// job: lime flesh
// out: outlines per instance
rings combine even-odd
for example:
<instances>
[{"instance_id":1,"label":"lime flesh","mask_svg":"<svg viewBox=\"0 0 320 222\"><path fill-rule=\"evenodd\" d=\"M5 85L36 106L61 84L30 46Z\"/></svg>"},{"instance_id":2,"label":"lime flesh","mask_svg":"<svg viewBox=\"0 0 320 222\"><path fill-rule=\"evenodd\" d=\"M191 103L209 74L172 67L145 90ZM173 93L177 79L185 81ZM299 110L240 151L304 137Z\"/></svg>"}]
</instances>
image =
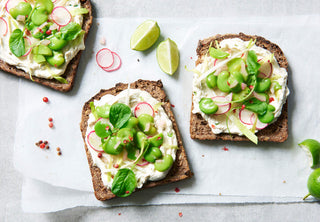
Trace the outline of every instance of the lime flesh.
<instances>
[{"instance_id":1,"label":"lime flesh","mask_svg":"<svg viewBox=\"0 0 320 222\"><path fill-rule=\"evenodd\" d=\"M160 35L160 29L157 23L157 22L150 20L146 20L146 21L139 25L131 37L130 44L131 49L139 51L143 51L149 48L156 42Z\"/></svg>"},{"instance_id":2,"label":"lime flesh","mask_svg":"<svg viewBox=\"0 0 320 222\"><path fill-rule=\"evenodd\" d=\"M174 74L177 69L179 65L179 51L177 46L175 42L168 38L168 39L160 43L158 47L157 48L156 54L158 63L162 71L170 75Z\"/></svg>"},{"instance_id":3,"label":"lime flesh","mask_svg":"<svg viewBox=\"0 0 320 222\"><path fill-rule=\"evenodd\" d=\"M317 140L311 139L307 139L300 143L299 142L299 146L305 150L307 154L310 158L311 161L310 162L311 167L315 167L319 164L320 160L320 144Z\"/></svg>"},{"instance_id":4,"label":"lime flesh","mask_svg":"<svg viewBox=\"0 0 320 222\"><path fill-rule=\"evenodd\" d=\"M318 199L320 199L320 168L319 168L315 170L310 174L310 175L308 179L308 184L307 184L309 192L312 196Z\"/></svg>"}]
</instances>

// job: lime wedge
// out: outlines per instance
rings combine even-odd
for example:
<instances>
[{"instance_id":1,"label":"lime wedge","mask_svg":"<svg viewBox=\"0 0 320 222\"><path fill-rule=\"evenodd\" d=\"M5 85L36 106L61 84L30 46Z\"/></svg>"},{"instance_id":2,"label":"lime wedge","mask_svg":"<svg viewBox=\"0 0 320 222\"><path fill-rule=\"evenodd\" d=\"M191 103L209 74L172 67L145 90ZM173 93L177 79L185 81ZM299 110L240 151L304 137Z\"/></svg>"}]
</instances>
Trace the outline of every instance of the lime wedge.
<instances>
[{"instance_id":1,"label":"lime wedge","mask_svg":"<svg viewBox=\"0 0 320 222\"><path fill-rule=\"evenodd\" d=\"M175 42L168 38L168 39L160 43L158 47L157 48L156 54L158 63L162 71L170 75L174 74L177 69L179 65L179 51L177 46Z\"/></svg>"},{"instance_id":2,"label":"lime wedge","mask_svg":"<svg viewBox=\"0 0 320 222\"><path fill-rule=\"evenodd\" d=\"M320 199L320 168L314 170L310 175L308 179L307 188L308 186L309 194L304 197L304 201L309 195L311 195L317 199Z\"/></svg>"},{"instance_id":3,"label":"lime wedge","mask_svg":"<svg viewBox=\"0 0 320 222\"><path fill-rule=\"evenodd\" d=\"M139 25L131 37L130 44L131 49L139 51L143 51L149 48L156 42L160 35L160 29L156 21L148 20L146 20L146 21Z\"/></svg>"},{"instance_id":4,"label":"lime wedge","mask_svg":"<svg viewBox=\"0 0 320 222\"><path fill-rule=\"evenodd\" d=\"M317 140L311 139L307 139L302 142L298 144L299 146L305 150L307 154L310 158L310 163L311 167L314 167L318 165L320 161L320 144Z\"/></svg>"}]
</instances>

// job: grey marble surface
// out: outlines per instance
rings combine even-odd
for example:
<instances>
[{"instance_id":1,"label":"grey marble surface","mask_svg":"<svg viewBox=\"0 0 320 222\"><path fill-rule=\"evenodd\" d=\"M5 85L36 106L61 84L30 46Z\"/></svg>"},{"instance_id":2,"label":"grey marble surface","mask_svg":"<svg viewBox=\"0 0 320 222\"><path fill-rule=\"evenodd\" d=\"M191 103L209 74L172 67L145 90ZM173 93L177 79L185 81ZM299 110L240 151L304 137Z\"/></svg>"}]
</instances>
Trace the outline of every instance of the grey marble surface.
<instances>
[{"instance_id":1,"label":"grey marble surface","mask_svg":"<svg viewBox=\"0 0 320 222\"><path fill-rule=\"evenodd\" d=\"M0 72L0 152L0 221L130 221L143 221L154 219L161 221L174 221L178 220L191 221L319 221L320 203L288 204L230 204L174 205L139 207L120 207L108 209L84 207L79 207L54 213L42 214L31 214L22 212L20 204L22 177L13 167L12 157L18 98L18 81L25 81L10 75ZM135 0L128 1L122 0L92 0L93 4L95 17L131 17L135 16L148 17L202 17L277 16L320 14L320 1L316 0L305 1L301 0L289 0L285 1L271 0L258 1L254 0L233 1L219 0L213 1L207 0L199 1L186 0L182 1L158 0L141 1ZM184 215L179 217L180 212Z\"/></svg>"}]
</instances>

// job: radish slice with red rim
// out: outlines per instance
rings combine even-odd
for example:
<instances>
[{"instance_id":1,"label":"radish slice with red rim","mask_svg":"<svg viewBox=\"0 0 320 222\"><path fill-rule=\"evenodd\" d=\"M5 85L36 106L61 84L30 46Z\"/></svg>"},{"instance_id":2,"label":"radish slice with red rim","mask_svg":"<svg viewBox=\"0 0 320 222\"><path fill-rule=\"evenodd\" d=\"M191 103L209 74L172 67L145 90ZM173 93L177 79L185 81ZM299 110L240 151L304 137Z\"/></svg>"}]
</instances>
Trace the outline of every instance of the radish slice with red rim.
<instances>
[{"instance_id":1,"label":"radish slice with red rim","mask_svg":"<svg viewBox=\"0 0 320 222\"><path fill-rule=\"evenodd\" d=\"M87 136L87 142L91 148L97 152L104 152L104 150L100 147L101 143L101 138L97 136L94 130L90 132Z\"/></svg>"},{"instance_id":2,"label":"radish slice with red rim","mask_svg":"<svg viewBox=\"0 0 320 222\"><path fill-rule=\"evenodd\" d=\"M253 94L254 97L261 101L266 102L266 97L257 93L254 91Z\"/></svg>"},{"instance_id":3,"label":"radish slice with red rim","mask_svg":"<svg viewBox=\"0 0 320 222\"><path fill-rule=\"evenodd\" d=\"M29 55L32 49L31 44L31 40L26 36L22 38L26 39L25 40L25 46L28 46L28 49L24 55L21 55L24 57Z\"/></svg>"},{"instance_id":4,"label":"radish slice with red rim","mask_svg":"<svg viewBox=\"0 0 320 222\"><path fill-rule=\"evenodd\" d=\"M109 67L108 68L104 68L102 69L108 72L114 71L118 70L121 66L122 62L120 57L117 53L113 52L112 52L114 60L113 64Z\"/></svg>"},{"instance_id":5,"label":"radish slice with red rim","mask_svg":"<svg viewBox=\"0 0 320 222\"><path fill-rule=\"evenodd\" d=\"M8 25L5 19L1 17L0 18L0 36L5 36L7 34L8 30Z\"/></svg>"},{"instance_id":6,"label":"radish slice with red rim","mask_svg":"<svg viewBox=\"0 0 320 222\"><path fill-rule=\"evenodd\" d=\"M273 67L271 63L270 62L266 62L262 64L259 70L260 72L258 76L258 77L263 78L268 78L272 75L273 69Z\"/></svg>"},{"instance_id":7,"label":"radish slice with red rim","mask_svg":"<svg viewBox=\"0 0 320 222\"><path fill-rule=\"evenodd\" d=\"M51 17L54 22L59 26L61 27L65 26L71 22L72 16L70 12L65 7L61 6L57 6L52 10Z\"/></svg>"},{"instance_id":8,"label":"radish slice with red rim","mask_svg":"<svg viewBox=\"0 0 320 222\"><path fill-rule=\"evenodd\" d=\"M256 129L259 130L266 128L268 125L268 123L262 123L258 118L256 124ZM257 117L255 116L257 115L253 115L252 117L251 115L251 120L252 124L254 123Z\"/></svg>"},{"instance_id":9,"label":"radish slice with red rim","mask_svg":"<svg viewBox=\"0 0 320 222\"><path fill-rule=\"evenodd\" d=\"M212 99L214 102L218 102L215 104L219 106L218 111L214 114L217 115L224 114L228 112L229 111L231 107L231 103L230 103L232 99L232 93L228 94L230 95L224 96L218 96L212 97Z\"/></svg>"},{"instance_id":10,"label":"radish slice with red rim","mask_svg":"<svg viewBox=\"0 0 320 222\"><path fill-rule=\"evenodd\" d=\"M136 117L140 116L142 114L148 114L152 116L154 116L154 111L152 107L149 103L145 102L141 102L137 104L134 110L134 113Z\"/></svg>"},{"instance_id":11,"label":"radish slice with red rim","mask_svg":"<svg viewBox=\"0 0 320 222\"><path fill-rule=\"evenodd\" d=\"M247 86L247 84L243 83L241 83L241 89L244 90Z\"/></svg>"},{"instance_id":12,"label":"radish slice with red rim","mask_svg":"<svg viewBox=\"0 0 320 222\"><path fill-rule=\"evenodd\" d=\"M108 49L108 48L104 48L97 52L96 57L97 64L103 69L104 69L108 68L112 66L114 62L114 55L111 50Z\"/></svg>"},{"instance_id":13,"label":"radish slice with red rim","mask_svg":"<svg viewBox=\"0 0 320 222\"><path fill-rule=\"evenodd\" d=\"M10 10L10 9L15 7L21 2L28 2L25 0L8 0L5 6L7 12L9 13L11 12L9 12Z\"/></svg>"},{"instance_id":14,"label":"radish slice with red rim","mask_svg":"<svg viewBox=\"0 0 320 222\"><path fill-rule=\"evenodd\" d=\"M252 118L253 115L254 117L254 113L253 112L246 109L243 109L239 111L239 118L242 123L248 125L253 125Z\"/></svg>"},{"instance_id":15,"label":"radish slice with red rim","mask_svg":"<svg viewBox=\"0 0 320 222\"><path fill-rule=\"evenodd\" d=\"M144 159L141 161L144 163L138 164L137 165L141 167L148 165L150 162L149 162Z\"/></svg>"}]
</instances>

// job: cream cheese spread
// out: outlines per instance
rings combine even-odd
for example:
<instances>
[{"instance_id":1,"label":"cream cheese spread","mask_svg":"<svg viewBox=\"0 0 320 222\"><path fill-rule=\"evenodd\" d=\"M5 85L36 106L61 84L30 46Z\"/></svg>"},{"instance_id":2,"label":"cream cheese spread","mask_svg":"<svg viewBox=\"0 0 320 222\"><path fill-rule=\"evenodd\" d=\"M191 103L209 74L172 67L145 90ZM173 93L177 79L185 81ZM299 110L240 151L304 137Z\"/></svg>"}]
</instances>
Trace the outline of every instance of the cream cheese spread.
<instances>
[{"instance_id":1,"label":"cream cheese spread","mask_svg":"<svg viewBox=\"0 0 320 222\"><path fill-rule=\"evenodd\" d=\"M109 94L105 95L99 100L94 101L94 106L99 106L107 104L111 105L117 103L123 103L129 106L133 112L136 105L141 102L148 102L156 111L154 115L154 122L158 133L163 133L163 143L160 148L163 156L167 154L171 155L175 161L176 157L177 141L175 132L171 121L162 107L159 101L152 97L148 92L137 89L127 89L115 96ZM98 167L101 171L101 177L104 185L108 188L112 188L113 177L115 176L119 169L128 168L133 165L133 160L128 159L126 156L127 154L125 150L118 155L111 155L106 153L102 153L102 157L98 158L98 152L90 148L87 141L89 133L94 130L94 126L97 121L92 113L90 113L88 121L88 127L86 131L86 140L87 146L90 151L94 165ZM135 175L137 183L137 188L141 188L146 181L155 181L163 179L167 174L169 170L162 172L155 170L154 164L151 163L144 166L142 165L137 165L132 169ZM119 164L118 168L113 167L115 164ZM109 123L108 119L103 120ZM97 140L101 140L98 137Z\"/></svg>"},{"instance_id":2,"label":"cream cheese spread","mask_svg":"<svg viewBox=\"0 0 320 222\"><path fill-rule=\"evenodd\" d=\"M218 75L221 71L228 70L227 66L227 62L236 57L240 57L242 55L247 56L249 41L244 41L238 38L234 38L232 39L226 39L220 42L220 50L230 53L230 56L225 59L219 59L217 60L207 55L202 57L202 63L197 65L193 77L193 108L192 113L200 113L203 118L207 121L214 134L227 133L242 135L242 133L236 125L229 119L228 124L226 120L227 116L225 115L214 115L216 114L208 115L204 114L199 108L199 101L204 97L211 98L215 96L227 96L227 93L224 93L217 89L210 89L206 84L206 76L215 70L215 75ZM280 116L283 104L286 103L286 99L289 94L289 90L287 86L287 82L288 74L285 68L280 67L275 57L271 53L271 52L263 48L254 45L249 49L255 51L258 61L267 57L273 56L272 62L273 70L271 77L272 83L269 92L269 98L274 98L269 104L275 107L274 114L275 118L273 122ZM234 112L229 112L228 115L232 115L239 118L239 109L235 109ZM276 82L282 87L275 92L273 89ZM254 125L246 125L247 128L251 129ZM259 130L255 130L256 133Z\"/></svg>"},{"instance_id":3,"label":"cream cheese spread","mask_svg":"<svg viewBox=\"0 0 320 222\"><path fill-rule=\"evenodd\" d=\"M6 11L6 5L7 1L0 1L0 16L7 22L8 26L8 33L4 36L0 36L0 59L5 62L18 68L33 76L44 78L51 79L55 76L59 76L64 74L66 68L69 63L77 54L81 50L85 49L84 41L83 37L77 39L67 44L62 50L65 59L65 63L61 66L56 68L57 67L46 65L36 63L38 62L33 61L31 53L29 55L21 57L17 57L10 51L9 44L10 34L14 29L18 28L24 31L24 23L18 22ZM81 8L80 0L58 0L54 2L54 7L59 6L63 6L71 12L76 9ZM83 15L73 15L71 22L78 23L82 28L83 19ZM40 40L33 38L31 35L29 38L32 44L37 44ZM35 1L26 1L33 6L34 6Z\"/></svg>"}]
</instances>

